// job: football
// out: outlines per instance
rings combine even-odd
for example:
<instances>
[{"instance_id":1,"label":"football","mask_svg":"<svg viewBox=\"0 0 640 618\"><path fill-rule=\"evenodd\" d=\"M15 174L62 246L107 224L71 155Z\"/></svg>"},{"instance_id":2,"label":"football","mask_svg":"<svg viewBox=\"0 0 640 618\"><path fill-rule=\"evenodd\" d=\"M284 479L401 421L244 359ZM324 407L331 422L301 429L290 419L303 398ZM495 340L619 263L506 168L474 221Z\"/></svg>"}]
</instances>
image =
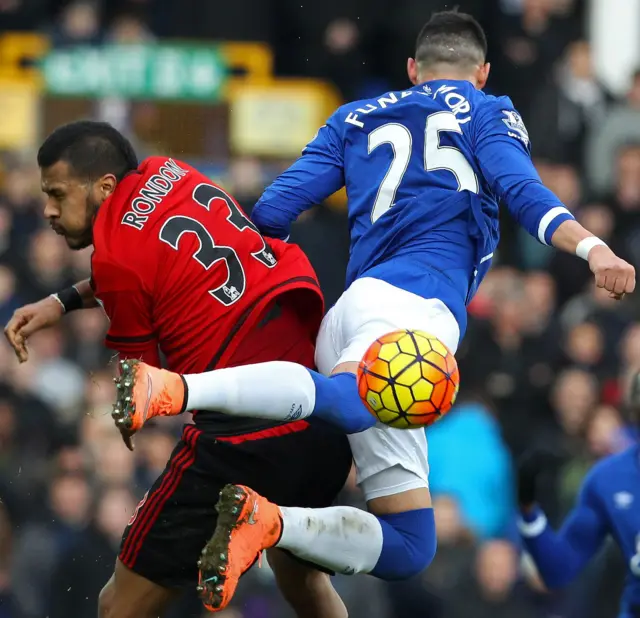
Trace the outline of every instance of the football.
<instances>
[{"instance_id":1,"label":"football","mask_svg":"<svg viewBox=\"0 0 640 618\"><path fill-rule=\"evenodd\" d=\"M366 407L379 421L391 427L402 429L409 429L431 425L450 410L455 401L459 386L459 370L454 356L440 340L424 332L407 330L398 330L378 338L369 348L359 364L357 378L359 394Z\"/></svg>"}]
</instances>

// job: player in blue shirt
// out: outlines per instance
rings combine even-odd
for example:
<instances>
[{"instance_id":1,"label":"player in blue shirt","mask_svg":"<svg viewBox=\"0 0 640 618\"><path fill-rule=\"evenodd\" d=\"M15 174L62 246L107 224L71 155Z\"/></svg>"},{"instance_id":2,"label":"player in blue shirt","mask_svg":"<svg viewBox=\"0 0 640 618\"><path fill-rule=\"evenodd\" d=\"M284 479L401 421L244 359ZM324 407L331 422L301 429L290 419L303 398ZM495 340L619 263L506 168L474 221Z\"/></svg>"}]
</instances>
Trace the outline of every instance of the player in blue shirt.
<instances>
[{"instance_id":1,"label":"player in blue shirt","mask_svg":"<svg viewBox=\"0 0 640 618\"><path fill-rule=\"evenodd\" d=\"M466 327L466 307L487 271L499 239L498 202L503 200L512 214L536 239L587 259L598 284L618 298L635 288L635 270L576 222L555 195L543 186L530 159L528 133L509 99L482 94L489 72L485 34L473 17L453 11L435 14L418 36L415 59L408 60L408 75L414 87L342 106L329 119L296 162L267 189L252 213L254 223L265 236L288 238L290 224L302 213L346 185L348 199L351 250L346 291L325 317L317 342L317 373L292 363L268 363L184 376L185 393L174 409L212 409L231 414L289 421L311 417L332 423L350 435L359 486L363 490L370 513L347 507L317 510L284 508L275 511L250 489L235 486L221 503L221 521L210 547L223 547L229 564L208 558L203 569L203 587L212 608L224 608L240 576L262 549L276 545L310 561L342 573L368 572L385 579L407 578L430 563L435 551L435 529L428 484L427 443L423 429L399 431L376 425L358 397L355 379L357 364L375 338L403 327L434 334L454 352ZM146 371L162 384L164 374ZM248 519L261 525L244 525Z\"/></svg>"},{"instance_id":2,"label":"player in blue shirt","mask_svg":"<svg viewBox=\"0 0 640 618\"><path fill-rule=\"evenodd\" d=\"M520 465L518 486L520 509L519 529L527 551L531 555L546 586L551 589L564 586L571 582L601 547L606 537L611 536L618 544L625 558L628 570L618 618L640 618L640 493L640 446L634 445L621 453L607 457L596 464L587 475L582 486L575 506L557 533L549 527L544 512L535 504L535 483L538 473L546 467L545 453L531 453ZM635 374L633 382L632 404L636 412L640 407L640 374Z\"/></svg>"}]
</instances>

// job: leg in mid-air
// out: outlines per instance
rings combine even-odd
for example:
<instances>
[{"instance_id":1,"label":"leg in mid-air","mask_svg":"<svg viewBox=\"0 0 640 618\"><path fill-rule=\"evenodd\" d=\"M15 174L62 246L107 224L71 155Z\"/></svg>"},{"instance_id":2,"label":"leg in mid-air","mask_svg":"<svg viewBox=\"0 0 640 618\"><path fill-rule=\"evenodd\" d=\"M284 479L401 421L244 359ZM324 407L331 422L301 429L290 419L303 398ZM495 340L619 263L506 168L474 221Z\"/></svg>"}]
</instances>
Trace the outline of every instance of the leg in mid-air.
<instances>
[{"instance_id":1,"label":"leg in mid-air","mask_svg":"<svg viewBox=\"0 0 640 618\"><path fill-rule=\"evenodd\" d=\"M240 575L254 563L263 549L270 547L282 548L305 560L343 574L368 573L386 580L403 579L419 573L431 562L436 550L435 523L429 490L426 435L423 429L399 430L383 426L377 426L349 437L357 471L357 481L367 500L368 512L352 507L331 507L320 509L306 509L277 506L266 500L249 487L235 485L224 488L217 508L220 515L219 523L200 560L200 592L207 608L215 610L224 608L232 597ZM374 279L362 279L352 285L325 318L317 341L316 358L320 372L354 372L369 343L384 333L404 327L427 331L439 337L452 350L456 349L460 330L453 316L440 301L424 299ZM383 308L372 306L368 300L372 297L387 299Z\"/></svg>"},{"instance_id":2,"label":"leg in mid-air","mask_svg":"<svg viewBox=\"0 0 640 618\"><path fill-rule=\"evenodd\" d=\"M116 574L103 593L101 605L109 618L125 616L157 617L162 599L154 603L155 592L195 585L198 579L197 561L216 521L216 504L221 491L228 482L238 482L252 487L276 503L290 506L323 507L331 504L343 486L352 464L351 452L347 438L324 425L302 421L277 425L269 424L249 433L210 431L200 426L197 417L195 425L187 425L164 471L139 505L124 533ZM269 558L284 596L301 618L346 618L346 610L325 572L276 550ZM314 346L308 335L304 339L296 315L283 310L279 315L243 339L242 354L254 357L263 349L268 358L300 359L307 364L312 363ZM142 576L148 587L137 586Z\"/></svg>"},{"instance_id":3,"label":"leg in mid-air","mask_svg":"<svg viewBox=\"0 0 640 618\"><path fill-rule=\"evenodd\" d=\"M200 564L200 590L208 609L223 609L232 597L240 577L257 559L261 551L273 547L284 549L303 559L340 573L369 573L387 580L407 578L419 572L429 564L435 552L435 526L428 485L427 445L424 429L402 431L383 426L375 426L349 437L358 475L358 482L367 500L369 512L350 507L309 509L281 506L262 497L250 486L230 485L223 490L218 506L219 522L214 535L205 548ZM316 360L322 374L348 376L350 389L340 401L340 390L331 397L346 417L355 408L372 418L357 394L354 373L364 352L377 337L399 328L411 328L432 333L454 351L457 347L459 328L453 316L439 300L422 298L375 279L361 279L352 285L325 318L317 343ZM289 412L293 403L285 398L289 385L295 389L295 375L302 377L301 372L272 380L270 389L262 390L256 380L247 379L249 372L236 373L235 369L223 370L246 379L242 384L226 381L230 401L241 407L252 397L257 410L277 406L266 401L278 386L279 406ZM189 385L189 399L193 394L193 376L182 377L171 374L170 383L162 373L161 387L153 386L154 378L142 380L132 374L128 380L132 411L149 408L146 385L159 394L151 397L151 403L158 405L171 396L172 389L182 395L180 385L184 379ZM218 382L206 381L213 373L200 375L196 387L199 409L214 407ZM385 298L385 306L371 305L370 297ZM335 378L324 377L324 386L332 388ZM260 364L236 369L259 369ZM280 365L281 373L291 364ZM270 370L275 369L274 363L266 363ZM310 401L315 396L311 387ZM244 391L253 391L244 398Z\"/></svg>"},{"instance_id":4,"label":"leg in mid-air","mask_svg":"<svg viewBox=\"0 0 640 618\"><path fill-rule=\"evenodd\" d=\"M267 431L245 436L211 437L193 425L187 425L165 469L138 506L125 530L114 574L100 595L99 618L158 618L183 587L193 587L198 578L197 561L203 547L211 535L212 522L216 521L216 503L221 490L229 479L236 478L256 487L279 503L315 506L330 504L345 482L351 463L351 455L347 441L324 427L312 427L307 423L291 431ZM284 596L301 618L346 618L346 609L324 572L276 550L269 558ZM286 478L281 478L292 458L299 464ZM325 452L333 453L330 462L322 459ZM316 477L314 485L307 482L310 477Z\"/></svg>"},{"instance_id":5,"label":"leg in mid-air","mask_svg":"<svg viewBox=\"0 0 640 618\"><path fill-rule=\"evenodd\" d=\"M459 328L454 317L443 303L434 299L426 299L376 279L365 278L354 283L347 293L350 299L380 292L367 290L372 281L385 292L384 303L371 304L369 299L357 302L352 314L344 315L345 311L332 310L323 321L324 341L318 340L316 356L319 372L294 362L274 361L220 369L197 374L181 375L133 360L120 361L121 377L117 380L118 394L112 415L121 431L137 432L152 417L177 415L189 410L210 410L237 417L248 417L287 422L308 418L324 421L344 433L353 434L372 428L376 423L357 393L356 378L358 363L371 343L378 337L398 329L424 330L439 338L451 350L458 348ZM427 302L430 319L412 308L420 301ZM331 349L338 362L331 366L323 360L328 354ZM344 342L344 350L336 350L334 342L339 334ZM380 319L378 312L392 311L394 319ZM342 301L342 308L353 303Z\"/></svg>"},{"instance_id":6,"label":"leg in mid-air","mask_svg":"<svg viewBox=\"0 0 640 618\"><path fill-rule=\"evenodd\" d=\"M182 376L135 360L127 360L120 363L121 375L117 382L118 397L113 416L121 430L135 433L150 419L159 416L173 416L190 410L210 410L238 417L262 418L267 420L287 422L312 417L328 422L344 433L351 434L370 428L375 424L375 420L364 406L357 393L355 371L347 369L326 376L296 363L285 361L274 361Z\"/></svg>"}]
</instances>

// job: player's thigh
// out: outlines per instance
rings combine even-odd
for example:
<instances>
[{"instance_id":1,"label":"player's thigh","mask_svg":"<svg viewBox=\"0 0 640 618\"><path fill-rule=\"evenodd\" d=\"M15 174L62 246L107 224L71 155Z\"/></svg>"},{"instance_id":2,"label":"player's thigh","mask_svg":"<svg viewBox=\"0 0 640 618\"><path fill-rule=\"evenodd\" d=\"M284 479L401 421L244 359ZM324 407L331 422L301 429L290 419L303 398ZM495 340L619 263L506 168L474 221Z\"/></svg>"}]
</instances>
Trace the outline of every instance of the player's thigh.
<instances>
[{"instance_id":1,"label":"player's thigh","mask_svg":"<svg viewBox=\"0 0 640 618\"><path fill-rule=\"evenodd\" d=\"M377 279L363 278L354 282L325 317L319 337L316 358L320 370L327 375L335 370L353 370L373 341L384 334L399 329L423 330L437 337L455 353L460 335L459 326L450 310L438 299L423 298ZM357 473L357 481L363 492L371 510L380 514L428 507L431 503L428 487L428 464L426 435L422 429L400 431L380 425L349 437Z\"/></svg>"},{"instance_id":2,"label":"player's thigh","mask_svg":"<svg viewBox=\"0 0 640 618\"><path fill-rule=\"evenodd\" d=\"M376 514L385 514L430 507L428 451L426 436L424 429L400 430L378 425L361 433L348 436L352 451L356 469L356 481L363 493L370 510Z\"/></svg>"},{"instance_id":3,"label":"player's thigh","mask_svg":"<svg viewBox=\"0 0 640 618\"><path fill-rule=\"evenodd\" d=\"M177 596L177 592L158 585L128 569L117 559L115 570L113 575L100 593L98 612L99 618L156 618L162 615L167 607Z\"/></svg>"},{"instance_id":4,"label":"player's thigh","mask_svg":"<svg viewBox=\"0 0 640 618\"><path fill-rule=\"evenodd\" d=\"M441 300L434 298L424 298L380 280L371 278L363 278L355 281L326 315L321 326L316 349L316 363L320 372L328 376L337 366L360 361L368 348L375 339L394 330L403 329L421 330L439 338L454 354L458 346L460 331L454 316Z\"/></svg>"},{"instance_id":5,"label":"player's thigh","mask_svg":"<svg viewBox=\"0 0 640 618\"><path fill-rule=\"evenodd\" d=\"M219 438L218 445L222 457L236 463L230 482L248 485L270 500L282 506L317 507L329 507L345 484L352 462L351 450L346 436L321 423L310 423L305 420L278 426L243 437Z\"/></svg>"},{"instance_id":6,"label":"player's thigh","mask_svg":"<svg viewBox=\"0 0 640 618\"><path fill-rule=\"evenodd\" d=\"M182 439L175 448L165 469L137 508L124 533L119 556L122 565L135 574L165 589L176 589L197 584L197 563L201 550L214 532L217 519L216 506L221 489L227 484L248 485L272 501L285 506L329 506L344 484L351 461L350 449L346 437L323 427L315 427L303 420L240 436L227 437L213 436L191 425L185 427Z\"/></svg>"},{"instance_id":7,"label":"player's thigh","mask_svg":"<svg viewBox=\"0 0 640 618\"><path fill-rule=\"evenodd\" d=\"M165 468L136 509L124 533L118 557L123 567L163 588L176 589L197 584L197 560L204 545L210 537L214 529L217 515L215 508L220 491L226 483L233 482L232 471L220 458L215 439L192 425L187 425Z\"/></svg>"}]
</instances>

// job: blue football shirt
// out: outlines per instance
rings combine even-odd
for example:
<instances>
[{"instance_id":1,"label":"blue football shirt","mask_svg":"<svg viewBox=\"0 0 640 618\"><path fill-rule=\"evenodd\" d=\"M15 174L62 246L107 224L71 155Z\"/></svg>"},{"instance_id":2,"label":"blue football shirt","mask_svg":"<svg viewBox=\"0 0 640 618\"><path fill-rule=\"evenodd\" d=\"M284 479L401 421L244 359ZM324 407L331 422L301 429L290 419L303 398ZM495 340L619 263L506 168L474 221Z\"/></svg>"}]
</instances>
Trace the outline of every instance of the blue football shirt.
<instances>
[{"instance_id":1,"label":"blue football shirt","mask_svg":"<svg viewBox=\"0 0 640 618\"><path fill-rule=\"evenodd\" d=\"M437 79L403 91L390 92L373 99L352 102L339 108L328 120L295 163L266 189L251 216L259 229L268 236L287 238L290 224L303 211L319 203L339 189L346 186L351 244L346 284L364 276L375 277L419 295L440 298L456 316L463 334L466 326L466 307L487 271L499 240L498 204L502 200L519 223L546 245L561 222L574 218L553 193L543 186L530 158L528 133L509 98L488 96L467 81Z\"/></svg>"},{"instance_id":2,"label":"blue football shirt","mask_svg":"<svg viewBox=\"0 0 640 618\"><path fill-rule=\"evenodd\" d=\"M598 551L607 536L611 536L622 550L627 567L627 573L621 605L620 618L630 618L640 611L640 448L636 444L621 453L607 457L596 464L584 479L576 504L557 533L548 526L542 513L538 508L528 515L528 523L520 526L528 530L523 535L523 540L545 583L551 588L561 587L569 583Z\"/></svg>"}]
</instances>

